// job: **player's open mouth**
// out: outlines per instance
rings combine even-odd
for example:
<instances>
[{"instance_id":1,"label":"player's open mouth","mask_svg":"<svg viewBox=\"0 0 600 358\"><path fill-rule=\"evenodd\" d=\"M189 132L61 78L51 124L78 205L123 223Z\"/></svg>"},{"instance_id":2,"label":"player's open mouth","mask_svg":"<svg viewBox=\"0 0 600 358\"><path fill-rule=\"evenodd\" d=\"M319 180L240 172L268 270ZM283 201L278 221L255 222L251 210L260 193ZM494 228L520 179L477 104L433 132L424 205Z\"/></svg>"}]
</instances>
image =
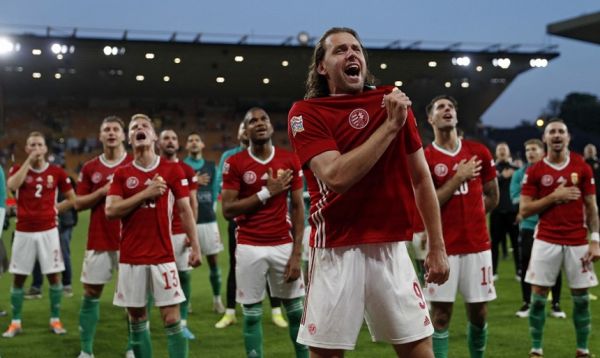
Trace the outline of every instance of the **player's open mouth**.
<instances>
[{"instance_id":1,"label":"player's open mouth","mask_svg":"<svg viewBox=\"0 0 600 358\"><path fill-rule=\"evenodd\" d=\"M360 74L360 68L358 64L350 64L345 68L344 73L349 77L358 77Z\"/></svg>"},{"instance_id":2,"label":"player's open mouth","mask_svg":"<svg viewBox=\"0 0 600 358\"><path fill-rule=\"evenodd\" d=\"M146 134L143 132L140 132L136 133L135 139L138 140L145 140L146 138Z\"/></svg>"},{"instance_id":3,"label":"player's open mouth","mask_svg":"<svg viewBox=\"0 0 600 358\"><path fill-rule=\"evenodd\" d=\"M451 119L453 118L452 114L448 113L447 113L443 115L443 118L446 119Z\"/></svg>"}]
</instances>

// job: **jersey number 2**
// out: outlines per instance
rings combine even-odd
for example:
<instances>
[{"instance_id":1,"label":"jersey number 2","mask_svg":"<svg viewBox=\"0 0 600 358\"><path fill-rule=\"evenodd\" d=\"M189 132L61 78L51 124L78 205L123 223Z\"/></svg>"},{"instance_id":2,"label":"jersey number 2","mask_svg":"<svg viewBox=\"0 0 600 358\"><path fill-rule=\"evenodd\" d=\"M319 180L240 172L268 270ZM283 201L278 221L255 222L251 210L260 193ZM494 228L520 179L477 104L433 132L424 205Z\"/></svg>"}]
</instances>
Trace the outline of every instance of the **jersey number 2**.
<instances>
[{"instance_id":1,"label":"jersey number 2","mask_svg":"<svg viewBox=\"0 0 600 358\"><path fill-rule=\"evenodd\" d=\"M36 188L34 196L37 198L41 198L42 196L43 185L38 183L37 185L36 183Z\"/></svg>"}]
</instances>

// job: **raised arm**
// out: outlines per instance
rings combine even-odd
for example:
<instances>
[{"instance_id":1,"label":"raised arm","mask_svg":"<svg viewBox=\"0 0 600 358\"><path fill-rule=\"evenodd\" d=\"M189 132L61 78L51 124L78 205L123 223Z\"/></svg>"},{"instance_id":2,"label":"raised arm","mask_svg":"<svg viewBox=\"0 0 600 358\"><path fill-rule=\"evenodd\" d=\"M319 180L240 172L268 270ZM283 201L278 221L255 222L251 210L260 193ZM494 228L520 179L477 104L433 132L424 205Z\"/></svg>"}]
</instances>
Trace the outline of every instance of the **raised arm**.
<instances>
[{"instance_id":1,"label":"raised arm","mask_svg":"<svg viewBox=\"0 0 600 358\"><path fill-rule=\"evenodd\" d=\"M336 193L343 193L359 181L368 173L383 154L405 123L408 115L408 107L412 104L405 94L397 89L384 96L384 102L387 111L388 117L366 141L349 152L342 154L338 151L326 151L312 158L309 163L310 168L318 179L322 181Z\"/></svg>"},{"instance_id":2,"label":"raised arm","mask_svg":"<svg viewBox=\"0 0 600 358\"><path fill-rule=\"evenodd\" d=\"M417 207L420 213L427 232L429 249L425 262L427 282L442 284L448 279L449 271L449 266L446 254L442 233L440 209L436 199L436 194L433 183L422 149L420 149L408 156L408 163L414 190Z\"/></svg>"},{"instance_id":3,"label":"raised arm","mask_svg":"<svg viewBox=\"0 0 600 358\"><path fill-rule=\"evenodd\" d=\"M18 190L25 180L28 171L31 167L31 163L35 157L39 155L39 151L34 150L28 155L27 159L23 163L21 167L13 174L9 177L6 183L7 187L10 191L15 192Z\"/></svg>"}]
</instances>

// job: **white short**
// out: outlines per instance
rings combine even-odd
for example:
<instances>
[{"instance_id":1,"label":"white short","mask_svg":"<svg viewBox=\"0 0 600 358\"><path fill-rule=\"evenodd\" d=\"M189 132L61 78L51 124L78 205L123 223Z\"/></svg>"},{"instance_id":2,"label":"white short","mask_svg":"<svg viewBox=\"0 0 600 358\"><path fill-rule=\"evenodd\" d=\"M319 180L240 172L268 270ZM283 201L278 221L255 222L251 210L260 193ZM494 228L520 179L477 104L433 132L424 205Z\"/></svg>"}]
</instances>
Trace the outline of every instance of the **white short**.
<instances>
[{"instance_id":1,"label":"white short","mask_svg":"<svg viewBox=\"0 0 600 358\"><path fill-rule=\"evenodd\" d=\"M186 234L173 234L171 238L176 264L178 271L189 271L193 269L189 264L189 257L191 253L191 247L186 244Z\"/></svg>"},{"instance_id":2,"label":"white short","mask_svg":"<svg viewBox=\"0 0 600 358\"><path fill-rule=\"evenodd\" d=\"M302 257L302 261L308 261L309 257L309 252L310 248L309 243L310 239L311 227L310 225L306 226L305 226L303 234L302 244L303 248Z\"/></svg>"},{"instance_id":3,"label":"white short","mask_svg":"<svg viewBox=\"0 0 600 358\"><path fill-rule=\"evenodd\" d=\"M531 256L527 272L525 277L525 281L534 285L546 287L552 287L555 283L561 268L563 265L571 289L578 289L594 287L598 285L598 280L594 270L593 264L583 266L581 260L588 250L588 245L572 246L553 244L540 240L534 239Z\"/></svg>"},{"instance_id":4,"label":"white short","mask_svg":"<svg viewBox=\"0 0 600 358\"><path fill-rule=\"evenodd\" d=\"M237 286L236 295L236 302L243 304L252 304L260 302L264 299L266 292L266 284L268 280L271 296L286 299L290 299L304 296L305 292L304 281L302 276L290 283L286 283L284 277L284 271L292 250L292 243L273 246L258 246L239 244L236 247L236 265L235 270Z\"/></svg>"},{"instance_id":5,"label":"white short","mask_svg":"<svg viewBox=\"0 0 600 358\"><path fill-rule=\"evenodd\" d=\"M475 303L493 301L496 297L496 292L493 280L492 263L491 251L487 250L482 252L468 254L454 255L448 255L450 271L449 279L442 285L428 283L424 291L428 301L439 302L455 302L457 291L460 291L463 298L466 303Z\"/></svg>"},{"instance_id":6,"label":"white short","mask_svg":"<svg viewBox=\"0 0 600 358\"><path fill-rule=\"evenodd\" d=\"M367 322L373 341L383 341L395 344L403 344L416 341L432 335L433 329L425 300L412 264L408 255L405 243L401 242L350 246L331 248L311 248L309 280L304 314L298 335L298 342L309 346L330 349L350 350L354 348L364 318Z\"/></svg>"},{"instance_id":7,"label":"white short","mask_svg":"<svg viewBox=\"0 0 600 358\"><path fill-rule=\"evenodd\" d=\"M119 251L106 251L86 250L80 279L82 283L93 285L102 285L112 281L113 271L118 269Z\"/></svg>"},{"instance_id":8,"label":"white short","mask_svg":"<svg viewBox=\"0 0 600 358\"><path fill-rule=\"evenodd\" d=\"M43 274L48 274L61 272L65 270L60 244L58 229L54 228L40 232L25 232L15 231L9 272L15 274L24 275L28 275L32 273L36 260L39 261L41 270Z\"/></svg>"},{"instance_id":9,"label":"white short","mask_svg":"<svg viewBox=\"0 0 600 358\"><path fill-rule=\"evenodd\" d=\"M186 300L180 284L177 268L174 262L154 265L137 265L120 263L117 283L113 301L113 305L124 307L145 307L147 303L148 295L153 295L155 306L160 307L178 304Z\"/></svg>"},{"instance_id":10,"label":"white short","mask_svg":"<svg viewBox=\"0 0 600 358\"><path fill-rule=\"evenodd\" d=\"M413 233L412 245L416 260L425 260L427 253L426 232L422 231L424 232L417 232Z\"/></svg>"},{"instance_id":11,"label":"white short","mask_svg":"<svg viewBox=\"0 0 600 358\"><path fill-rule=\"evenodd\" d=\"M221 240L218 226L217 222L213 222L209 223L197 224L197 231L202 255L214 255L224 250L223 244Z\"/></svg>"}]
</instances>

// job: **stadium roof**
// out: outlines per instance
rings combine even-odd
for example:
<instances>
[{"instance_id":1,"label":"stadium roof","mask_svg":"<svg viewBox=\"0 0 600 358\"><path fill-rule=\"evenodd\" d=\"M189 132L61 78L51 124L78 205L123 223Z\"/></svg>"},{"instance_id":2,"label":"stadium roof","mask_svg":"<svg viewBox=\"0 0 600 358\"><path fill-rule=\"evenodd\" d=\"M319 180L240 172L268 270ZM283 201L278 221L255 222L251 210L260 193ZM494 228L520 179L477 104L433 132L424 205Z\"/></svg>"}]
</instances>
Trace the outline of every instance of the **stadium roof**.
<instances>
[{"instance_id":1,"label":"stadium roof","mask_svg":"<svg viewBox=\"0 0 600 358\"><path fill-rule=\"evenodd\" d=\"M238 103L249 104L279 103L285 107L303 97L306 74L316 39L305 34L294 36L272 36L143 32L88 29L36 28L15 34L14 28L4 29L0 28L0 74L0 85L6 102L19 98L113 98L178 99L182 98L233 99ZM461 109L461 121L472 123L464 129L475 125L482 114L519 74L536 66L543 67L559 55L555 46L540 46L517 44L448 43L400 40L363 39L369 54L370 69L382 84L396 84L412 98L418 117L424 118L424 105L434 96L443 93L453 95L459 102Z\"/></svg>"},{"instance_id":2,"label":"stadium roof","mask_svg":"<svg viewBox=\"0 0 600 358\"><path fill-rule=\"evenodd\" d=\"M573 18L553 23L547 25L547 32L551 34L577 40L599 44L600 44L600 12L595 12L597 13L588 14Z\"/></svg>"}]
</instances>

